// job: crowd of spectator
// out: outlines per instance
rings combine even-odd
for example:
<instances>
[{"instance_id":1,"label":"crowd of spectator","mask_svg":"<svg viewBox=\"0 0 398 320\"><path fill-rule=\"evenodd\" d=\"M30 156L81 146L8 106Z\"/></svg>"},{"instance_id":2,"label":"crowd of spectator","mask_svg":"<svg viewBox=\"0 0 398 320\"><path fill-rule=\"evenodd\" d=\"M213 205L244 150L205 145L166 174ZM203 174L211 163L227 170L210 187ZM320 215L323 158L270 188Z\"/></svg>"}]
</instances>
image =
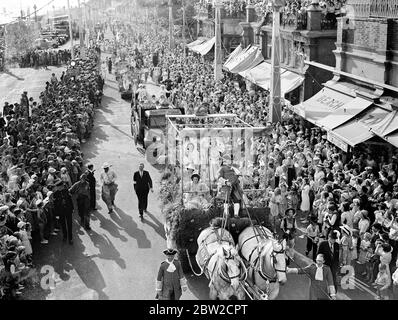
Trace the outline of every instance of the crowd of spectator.
<instances>
[{"instance_id":1,"label":"crowd of spectator","mask_svg":"<svg viewBox=\"0 0 398 320\"><path fill-rule=\"evenodd\" d=\"M317 127L312 127L288 108L284 107L281 121L276 124L267 124L267 114L269 98L267 91L246 89L243 81L237 86L237 80L226 74L222 82L214 82L213 64L204 62L202 57L189 53L184 61L182 48L178 47L171 51L165 47L166 37L149 35L145 35L143 43L146 50L144 56L157 54L159 62L157 66L171 84L169 90L163 87L166 96L174 105L185 108L186 114L194 114L200 106L206 105L209 113L234 113L246 122L255 126L273 126L270 136L255 140L254 161L253 167L240 167L242 175L242 185L249 189L256 188L261 190L258 202L265 203L270 209L274 231L282 233L288 238L290 247L294 247L298 224L305 228L308 242L305 254L310 255L314 260L318 251L318 244L331 238L336 238L339 248L337 263L333 269L334 280L339 275L341 265L352 265L364 279L379 289L379 297L384 299L391 295L389 289L397 287L397 272L395 272L395 282L391 282L396 268L398 247L398 156L397 152L387 153L387 147L376 154L375 150L366 145L356 148L349 156L327 140L326 132ZM381 284L380 273L390 281ZM253 199L247 194L245 200L250 203Z\"/></svg>"},{"instance_id":2,"label":"crowd of spectator","mask_svg":"<svg viewBox=\"0 0 398 320\"><path fill-rule=\"evenodd\" d=\"M66 218L67 211L73 210L73 198L66 190L79 180L85 169L83 165L83 155L80 149L80 142L91 134L95 109L100 103L102 94L103 82L98 66L100 57L96 50L89 50L88 60L76 59L74 66L70 65L58 80L54 73L37 101L29 97L27 92L23 92L20 102L5 103L0 119L0 134L1 138L0 153L0 256L0 296L14 297L20 294L23 287L22 279L34 262L34 245L46 246L62 229L63 239L73 245L71 234L71 220Z\"/></svg>"},{"instance_id":3,"label":"crowd of spectator","mask_svg":"<svg viewBox=\"0 0 398 320\"><path fill-rule=\"evenodd\" d=\"M52 66L56 66L65 65L71 59L71 55L70 50L66 49L62 50L55 49L51 49L43 50L35 49L27 52L18 59L19 67L24 68L30 67L31 68L35 68Z\"/></svg>"},{"instance_id":4,"label":"crowd of spectator","mask_svg":"<svg viewBox=\"0 0 398 320\"><path fill-rule=\"evenodd\" d=\"M394 287L394 297L397 293L398 277L396 269L398 246L398 154L396 149L388 153L389 147L376 150L367 145L361 145L348 154L342 151L327 140L326 132L317 127L313 127L291 111L287 105L283 107L281 122L274 124L267 123L269 93L261 89L246 88L245 82L224 73L223 81L215 82L212 62L189 52L184 59L183 49L179 46L172 50L167 47L167 35L148 33L143 35L139 50L145 62L151 66L151 78L161 85L161 99L185 110L185 114L195 114L199 108L205 107L209 113L234 113L250 125L271 127L271 134L254 140L253 155L254 160L251 166L236 166L241 173L241 184L244 189L258 189L257 193L246 193L244 200L254 206L269 206L273 231L287 238L290 250L294 248L299 225L304 228L307 241L306 254L314 260L320 243L335 242L339 245L332 263L329 258L325 263L330 265L337 290L337 278L343 265L351 265L364 280L377 287L380 299L386 299L392 296L390 289ZM146 100L145 88L141 86L139 92L143 91L142 100ZM158 98L147 103L159 105ZM198 166L192 169L202 176Z\"/></svg>"}]
</instances>

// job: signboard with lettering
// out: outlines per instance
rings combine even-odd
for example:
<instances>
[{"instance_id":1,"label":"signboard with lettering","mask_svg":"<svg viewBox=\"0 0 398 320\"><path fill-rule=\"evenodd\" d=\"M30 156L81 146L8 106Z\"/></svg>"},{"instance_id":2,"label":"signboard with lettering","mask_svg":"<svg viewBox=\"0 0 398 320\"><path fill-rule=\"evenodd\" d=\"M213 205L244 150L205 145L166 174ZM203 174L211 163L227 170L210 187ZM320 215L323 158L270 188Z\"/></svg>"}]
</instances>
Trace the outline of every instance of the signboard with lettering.
<instances>
[{"instance_id":1,"label":"signboard with lettering","mask_svg":"<svg viewBox=\"0 0 398 320\"><path fill-rule=\"evenodd\" d=\"M345 152L348 152L348 144L343 141L335 135L332 131L328 131L327 134L327 140L335 145Z\"/></svg>"},{"instance_id":2,"label":"signboard with lettering","mask_svg":"<svg viewBox=\"0 0 398 320\"><path fill-rule=\"evenodd\" d=\"M335 110L341 107L347 103L347 101L340 101L334 97L332 97L328 95L324 94L326 95L322 95L317 98L316 101L317 102L334 110Z\"/></svg>"}]
</instances>

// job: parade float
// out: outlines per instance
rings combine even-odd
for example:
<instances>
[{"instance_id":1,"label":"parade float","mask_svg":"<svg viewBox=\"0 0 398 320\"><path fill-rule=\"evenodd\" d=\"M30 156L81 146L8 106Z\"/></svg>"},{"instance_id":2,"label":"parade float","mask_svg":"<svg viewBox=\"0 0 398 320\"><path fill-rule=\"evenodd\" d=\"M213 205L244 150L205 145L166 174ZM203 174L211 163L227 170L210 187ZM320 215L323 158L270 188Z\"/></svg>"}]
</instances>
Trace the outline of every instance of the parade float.
<instances>
[{"instance_id":1,"label":"parade float","mask_svg":"<svg viewBox=\"0 0 398 320\"><path fill-rule=\"evenodd\" d=\"M214 237L214 242L229 244L222 250L226 254L227 248L236 248L241 240L242 234L254 233L247 240L258 238L253 245L260 255L264 248L264 259L269 259L272 277L267 282L266 288L270 288L269 282L277 282L276 254L284 253L284 247L268 233L270 222L266 196L267 190L254 183L250 183L255 164L255 140L269 133L266 127L252 127L233 114L219 114L211 115L198 113L194 115L167 115L167 135L166 139L167 165L161 179L160 195L162 212L165 218L165 228L168 247L177 248L184 272L200 275L205 274L210 280L210 298L215 298L217 289L211 287L215 282L205 270L211 261L208 246L203 247L203 243ZM239 173L242 197L237 211L236 204L230 202L230 191L226 181L218 177L220 170L227 158ZM251 299L267 299L270 293L247 284L247 269L251 261L245 261L246 266L242 265L239 283L243 283L244 290ZM238 269L242 260L236 252ZM215 235L214 230L222 230L220 235ZM233 253L224 261L230 261ZM204 233L209 235L203 241ZM275 244L265 245L269 241ZM224 299L219 293L218 298ZM279 260L285 263L281 256ZM239 292L234 296L240 296Z\"/></svg>"}]
</instances>

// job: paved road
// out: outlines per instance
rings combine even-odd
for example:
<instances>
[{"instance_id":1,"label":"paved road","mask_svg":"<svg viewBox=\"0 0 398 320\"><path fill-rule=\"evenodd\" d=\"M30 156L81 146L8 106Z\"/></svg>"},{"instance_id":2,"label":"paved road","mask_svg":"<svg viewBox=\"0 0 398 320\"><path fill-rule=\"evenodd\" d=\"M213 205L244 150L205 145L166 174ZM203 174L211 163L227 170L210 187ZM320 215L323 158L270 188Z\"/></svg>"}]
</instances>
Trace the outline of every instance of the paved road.
<instances>
[{"instance_id":1,"label":"paved road","mask_svg":"<svg viewBox=\"0 0 398 320\"><path fill-rule=\"evenodd\" d=\"M1 111L5 101L11 103L20 102L20 98L23 91L28 91L28 96L32 97L36 100L38 99L40 94L45 88L45 82L50 80L51 73L55 73L58 78L66 68L64 67L53 67L49 66L47 70L43 68L38 69L28 68L11 68L9 71L0 73L0 105Z\"/></svg>"}]
</instances>

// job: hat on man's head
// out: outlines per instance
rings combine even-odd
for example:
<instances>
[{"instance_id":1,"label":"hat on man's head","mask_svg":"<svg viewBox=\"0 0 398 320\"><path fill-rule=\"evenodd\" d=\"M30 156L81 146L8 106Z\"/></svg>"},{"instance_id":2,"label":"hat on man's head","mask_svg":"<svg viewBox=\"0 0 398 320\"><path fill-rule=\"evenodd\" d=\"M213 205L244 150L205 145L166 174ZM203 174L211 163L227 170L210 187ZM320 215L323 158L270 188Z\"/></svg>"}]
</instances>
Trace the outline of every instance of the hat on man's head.
<instances>
[{"instance_id":1,"label":"hat on man's head","mask_svg":"<svg viewBox=\"0 0 398 320\"><path fill-rule=\"evenodd\" d=\"M105 162L102 167L103 169L108 168L111 166L109 163Z\"/></svg>"},{"instance_id":2,"label":"hat on man's head","mask_svg":"<svg viewBox=\"0 0 398 320\"><path fill-rule=\"evenodd\" d=\"M49 173L52 174L56 173L56 169L55 169L52 167L51 166L48 170Z\"/></svg>"},{"instance_id":3,"label":"hat on man's head","mask_svg":"<svg viewBox=\"0 0 398 320\"><path fill-rule=\"evenodd\" d=\"M17 228L19 229L23 228L26 224L25 222L21 221L17 224Z\"/></svg>"}]
</instances>

